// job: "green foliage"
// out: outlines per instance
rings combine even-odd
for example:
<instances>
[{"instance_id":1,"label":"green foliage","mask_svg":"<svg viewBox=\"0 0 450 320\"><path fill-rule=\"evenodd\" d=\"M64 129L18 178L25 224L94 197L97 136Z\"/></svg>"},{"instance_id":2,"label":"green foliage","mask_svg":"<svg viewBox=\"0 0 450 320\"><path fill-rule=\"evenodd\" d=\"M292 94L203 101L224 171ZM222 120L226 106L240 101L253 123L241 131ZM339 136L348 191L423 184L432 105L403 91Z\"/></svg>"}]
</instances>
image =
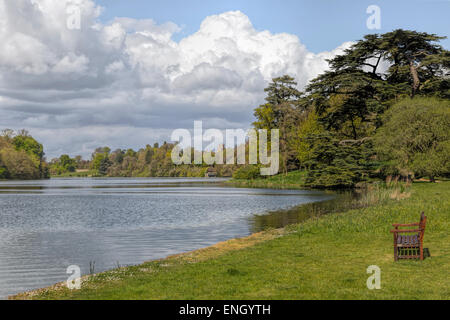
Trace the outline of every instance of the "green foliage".
<instances>
[{"instance_id":1,"label":"green foliage","mask_svg":"<svg viewBox=\"0 0 450 320\"><path fill-rule=\"evenodd\" d=\"M404 175L413 174L419 177L426 176L433 180L437 176L450 174L450 101L433 98L416 98L404 100L394 105L386 114L384 118L385 124L379 129L375 139L376 149L381 159L386 161L385 172L390 173L397 172Z\"/></svg>"},{"instance_id":2,"label":"green foliage","mask_svg":"<svg viewBox=\"0 0 450 320\"><path fill-rule=\"evenodd\" d=\"M70 156L68 155L62 155L59 160L59 162L62 168L64 168L65 171L70 172L75 172L77 164L75 159L70 158Z\"/></svg>"},{"instance_id":3,"label":"green foliage","mask_svg":"<svg viewBox=\"0 0 450 320\"><path fill-rule=\"evenodd\" d=\"M109 168L112 164L112 163L109 158L109 151L105 151L101 153L95 153L93 156L92 164L91 165L92 169L96 171L97 174L101 176L105 176L107 173Z\"/></svg>"},{"instance_id":4,"label":"green foliage","mask_svg":"<svg viewBox=\"0 0 450 320\"><path fill-rule=\"evenodd\" d=\"M23 130L22 130L12 139L12 143L16 148L18 150L23 150L27 153L36 157L40 160L43 158L44 154L43 149L43 145L37 142L34 138L29 135L27 131Z\"/></svg>"},{"instance_id":5,"label":"green foliage","mask_svg":"<svg viewBox=\"0 0 450 320\"><path fill-rule=\"evenodd\" d=\"M24 130L22 130L16 133L11 130L4 130L0 138L0 179L32 179L49 178L49 173L47 167L43 158L44 154L42 144L39 143Z\"/></svg>"},{"instance_id":6,"label":"green foliage","mask_svg":"<svg viewBox=\"0 0 450 320\"><path fill-rule=\"evenodd\" d=\"M308 163L312 160L313 153L312 152L313 147L311 139L308 139L309 136L321 134L324 130L321 124L319 123L317 113L313 110L311 110L308 115L306 119L302 122L300 124L297 131L297 135L292 142L295 146L297 157L300 162L301 166L306 167Z\"/></svg>"},{"instance_id":7,"label":"green foliage","mask_svg":"<svg viewBox=\"0 0 450 320\"><path fill-rule=\"evenodd\" d=\"M204 177L209 166L205 164L197 165L175 165L172 161L171 154L175 145L170 143L165 143L161 145L156 143L152 146L148 145L144 148L138 150L128 149L126 150L118 149L112 152L110 148L106 147L97 148L92 155L91 161L80 160L76 161L79 168L83 167L85 169L90 168L90 172L81 174L87 175L115 177ZM218 177L231 177L233 172L239 167L236 165L219 165L215 164L214 168Z\"/></svg>"},{"instance_id":8,"label":"green foliage","mask_svg":"<svg viewBox=\"0 0 450 320\"><path fill-rule=\"evenodd\" d=\"M450 52L444 49L437 42L446 38L431 34L399 29L383 34L372 34L366 36L355 44L342 55L330 61L332 73L351 72L364 69L374 80L381 80L389 84L378 93L384 93L385 98L393 93L397 97L404 95L428 94L444 96L448 94L449 86L448 80L450 60ZM392 64L387 71L381 72L380 64L383 59Z\"/></svg>"},{"instance_id":9,"label":"green foliage","mask_svg":"<svg viewBox=\"0 0 450 320\"><path fill-rule=\"evenodd\" d=\"M371 141L341 141L331 134L326 132L320 134L310 135L307 139L312 147L311 150L310 160L306 163L309 169L306 184L311 187L322 188L353 187L357 183L369 179L375 170L377 164L373 159L374 154Z\"/></svg>"},{"instance_id":10,"label":"green foliage","mask_svg":"<svg viewBox=\"0 0 450 320\"><path fill-rule=\"evenodd\" d=\"M60 176L68 173L72 173L76 171L78 165L76 160L69 157L71 156L68 155L61 155L59 159L57 159L53 160L50 164L50 171L52 175L56 175Z\"/></svg>"},{"instance_id":11,"label":"green foliage","mask_svg":"<svg viewBox=\"0 0 450 320\"><path fill-rule=\"evenodd\" d=\"M37 179L41 178L41 173L38 166L36 166L34 160L23 150L18 151L12 148L5 148L0 151L0 159L2 166L4 169L3 175L10 179L18 179L22 180L31 179Z\"/></svg>"},{"instance_id":12,"label":"green foliage","mask_svg":"<svg viewBox=\"0 0 450 320\"><path fill-rule=\"evenodd\" d=\"M320 122L324 125L325 129L339 132L345 139L358 139L371 134L376 127L379 114L383 113L387 106L387 102L383 96L382 90L385 86L382 80L374 78L372 74L361 70L344 69L337 71L333 70L326 73L313 80L307 89L309 96L316 111L320 118Z\"/></svg>"},{"instance_id":13,"label":"green foliage","mask_svg":"<svg viewBox=\"0 0 450 320\"><path fill-rule=\"evenodd\" d=\"M249 166L244 166L240 168L234 172L233 177L235 179L239 179L252 180L261 177L260 172L260 167L255 165L247 165Z\"/></svg>"},{"instance_id":14,"label":"green foliage","mask_svg":"<svg viewBox=\"0 0 450 320\"><path fill-rule=\"evenodd\" d=\"M254 122L254 126L258 129L264 129L275 128L275 112L272 104L267 103L265 104L258 106L260 107L255 108L254 115L257 119L258 120Z\"/></svg>"},{"instance_id":15,"label":"green foliage","mask_svg":"<svg viewBox=\"0 0 450 320\"><path fill-rule=\"evenodd\" d=\"M236 178L227 182L227 183L236 187L266 188L277 189L305 189L305 180L307 175L307 171L292 171L286 174L283 173L273 176L262 176L256 179L249 180L247 179L238 179Z\"/></svg>"},{"instance_id":16,"label":"green foliage","mask_svg":"<svg viewBox=\"0 0 450 320\"><path fill-rule=\"evenodd\" d=\"M353 45L342 54L329 61L330 69L311 81L304 95L297 90L295 79L285 76L274 79L265 90L267 94L266 103L255 109L255 129L280 129L280 159L281 169L285 172L305 168L309 170L307 184L316 187L349 187L378 174L378 165L371 140L383 122L383 114L390 108L394 101L410 96L432 96L449 97L450 87L450 52L442 48L437 42L444 38L437 35L399 29L389 33L368 35ZM442 143L427 154L417 155L414 165L416 172L422 174L437 174L445 171L447 160L443 155L448 149L448 144ZM383 62L387 62L391 65L386 69Z\"/></svg>"},{"instance_id":17,"label":"green foliage","mask_svg":"<svg viewBox=\"0 0 450 320\"><path fill-rule=\"evenodd\" d=\"M327 133L323 135L309 134L309 147L305 138L308 134L301 135L297 147L297 156L300 161L311 164L307 181L310 186L319 187L348 187L378 174L378 166L371 141L383 122L383 115L395 101L408 96L444 96L448 94L450 53L435 42L444 38L433 35L414 31L396 30L382 35L368 35L346 50L344 54L336 57L330 61L330 70L319 76L310 83L302 100L316 111L319 120ZM431 148L423 146L408 146L422 150L415 158L403 156L402 169L415 170L416 173L434 175L445 172L448 161L445 155L449 145L439 142L439 137L433 134L426 142ZM387 154L400 152L403 148L397 145L399 149L389 148L384 150ZM300 126L300 131L309 129L310 122L304 121ZM383 60L392 64L386 71L380 67ZM384 131L388 136L397 124L393 120L391 128ZM395 131L398 137L403 137L401 128L397 127ZM441 130L448 131L449 125L441 123ZM428 128L429 124L422 124L423 128ZM406 116L402 118L412 120Z\"/></svg>"},{"instance_id":18,"label":"green foliage","mask_svg":"<svg viewBox=\"0 0 450 320\"><path fill-rule=\"evenodd\" d=\"M409 95L414 96L418 94L444 96L448 94L449 57L450 53L435 42L444 38L435 35L402 30L396 30L392 32L380 35L368 35L346 50L344 54L336 57L330 61L331 70L314 79L307 88L308 98L314 106L327 130L332 130L338 132L344 137L356 140L373 135L375 129L381 124L380 117L389 106L393 100ZM390 67L386 72L380 67L383 60L391 63Z\"/></svg>"},{"instance_id":19,"label":"green foliage","mask_svg":"<svg viewBox=\"0 0 450 320\"><path fill-rule=\"evenodd\" d=\"M0 167L0 179L7 179L8 172L6 168L4 167Z\"/></svg>"},{"instance_id":20,"label":"green foliage","mask_svg":"<svg viewBox=\"0 0 450 320\"><path fill-rule=\"evenodd\" d=\"M267 88L264 90L267 94L265 99L267 103L256 108L254 114L257 120L253 124L256 129L266 129L270 132L271 128L280 130L280 158L281 170L286 173L292 170L296 170L299 168L295 149L291 142L295 136L297 125L302 116L303 109L299 102L302 93L296 89L297 84L292 77L286 75L278 78L274 78Z\"/></svg>"},{"instance_id":21,"label":"green foliage","mask_svg":"<svg viewBox=\"0 0 450 320\"><path fill-rule=\"evenodd\" d=\"M282 122L284 122L283 118L286 118L289 113L292 117L292 113L285 107L288 105L295 109L297 102L301 95L301 92L296 89L297 84L294 78L287 75L278 78L274 78L267 88L263 89L267 94L265 100L268 102L256 108L254 114L257 120L254 122L254 126L258 129L281 129ZM284 108L280 107L284 105Z\"/></svg>"}]
</instances>

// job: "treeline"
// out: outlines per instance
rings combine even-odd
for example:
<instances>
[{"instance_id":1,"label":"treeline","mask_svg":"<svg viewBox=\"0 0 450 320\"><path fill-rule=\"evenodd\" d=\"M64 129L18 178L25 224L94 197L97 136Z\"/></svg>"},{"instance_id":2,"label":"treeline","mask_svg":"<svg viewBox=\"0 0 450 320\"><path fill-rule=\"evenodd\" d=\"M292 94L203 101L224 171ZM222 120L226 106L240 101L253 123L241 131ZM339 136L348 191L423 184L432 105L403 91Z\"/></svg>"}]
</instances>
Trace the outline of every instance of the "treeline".
<instances>
[{"instance_id":1,"label":"treeline","mask_svg":"<svg viewBox=\"0 0 450 320\"><path fill-rule=\"evenodd\" d=\"M157 142L152 146L148 145L144 148L137 151L130 149L125 150L119 149L113 151L108 147L97 148L93 153L90 160L83 160L80 155L72 159L67 155L63 155L59 158L52 160L49 165L51 174L56 176L60 175L71 176L95 176L99 177L103 176L116 177L204 177L209 169L215 176L222 177L231 177L237 166L233 165L216 165L212 168L206 164L198 165L175 165L172 160L171 155L175 144L164 142L161 146ZM194 150L192 150L192 160L194 157Z\"/></svg>"},{"instance_id":2,"label":"treeline","mask_svg":"<svg viewBox=\"0 0 450 320\"><path fill-rule=\"evenodd\" d=\"M382 35L374 34L366 36L340 55L329 61L330 70L312 80L303 92L298 91L295 79L287 75L274 79L266 89L266 102L255 109L254 129L280 130L280 172L285 173L300 170L306 172L306 186L324 188L349 187L375 179L384 179L390 175L408 179L426 177L433 181L438 177L450 176L450 53L437 43L445 37L413 31L396 30ZM246 179L260 178L259 166L215 165L175 165L170 157L175 144L165 143L146 147L136 151L119 149L114 151L107 147L97 148L88 161L79 156L74 158L64 155L49 162L49 169L52 175L133 177L202 177L209 172L213 175ZM14 134L10 132L2 135L0 142L0 178L35 178L48 176L47 166L43 160L42 146L25 132Z\"/></svg>"},{"instance_id":3,"label":"treeline","mask_svg":"<svg viewBox=\"0 0 450 320\"><path fill-rule=\"evenodd\" d=\"M275 78L266 90L266 103L255 109L256 120L254 124L256 129L280 129L280 147L282 171L307 170L306 185L313 187L351 187L362 182L394 175L406 179L426 177L432 180L439 176L448 176L450 171L450 53L437 43L444 37L414 31L396 30L382 35L367 35L339 56L329 61L330 70L312 80L303 93L297 90L295 80L289 76ZM254 178L258 171L254 167L248 166L235 173L240 178Z\"/></svg>"},{"instance_id":4,"label":"treeline","mask_svg":"<svg viewBox=\"0 0 450 320\"><path fill-rule=\"evenodd\" d=\"M49 178L49 172L48 167L44 159L44 155L43 146L32 137L27 131L23 130L17 132L7 129L2 131L0 138L0 179L38 179Z\"/></svg>"}]
</instances>

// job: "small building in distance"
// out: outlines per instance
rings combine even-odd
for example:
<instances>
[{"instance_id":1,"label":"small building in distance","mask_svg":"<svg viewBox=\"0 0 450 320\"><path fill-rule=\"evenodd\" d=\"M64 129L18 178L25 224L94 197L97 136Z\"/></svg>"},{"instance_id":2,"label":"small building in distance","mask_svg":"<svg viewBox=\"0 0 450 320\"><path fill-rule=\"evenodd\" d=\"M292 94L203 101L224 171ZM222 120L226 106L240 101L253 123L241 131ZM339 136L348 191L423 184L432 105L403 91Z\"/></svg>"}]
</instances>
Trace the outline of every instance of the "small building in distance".
<instances>
[{"instance_id":1,"label":"small building in distance","mask_svg":"<svg viewBox=\"0 0 450 320\"><path fill-rule=\"evenodd\" d=\"M217 177L217 172L214 167L209 167L206 172L205 176L206 178L210 178Z\"/></svg>"}]
</instances>

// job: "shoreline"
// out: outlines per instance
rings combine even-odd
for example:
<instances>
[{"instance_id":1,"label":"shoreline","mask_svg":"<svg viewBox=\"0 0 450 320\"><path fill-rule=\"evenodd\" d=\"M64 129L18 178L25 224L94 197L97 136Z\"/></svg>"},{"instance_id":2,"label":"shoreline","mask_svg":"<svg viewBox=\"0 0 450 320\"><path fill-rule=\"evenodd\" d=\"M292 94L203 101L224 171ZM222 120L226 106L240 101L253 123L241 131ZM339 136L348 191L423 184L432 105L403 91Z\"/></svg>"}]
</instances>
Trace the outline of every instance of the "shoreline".
<instances>
[{"instance_id":1,"label":"shoreline","mask_svg":"<svg viewBox=\"0 0 450 320\"><path fill-rule=\"evenodd\" d=\"M136 265L116 268L93 274L85 275L80 278L82 284L96 277L112 272L118 271L125 268L142 266L149 263L159 263L164 262L169 263L174 261L192 263L204 261L209 259L213 259L229 252L249 247L267 241L272 240L287 234L286 226L285 228L267 230L265 231L254 233L246 237L236 238L220 242L210 246L182 253L170 255L164 258L145 261ZM33 297L43 294L49 291L62 290L68 289L65 281L42 288L35 289L11 295L6 297L6 300L32 300Z\"/></svg>"},{"instance_id":2,"label":"shoreline","mask_svg":"<svg viewBox=\"0 0 450 320\"><path fill-rule=\"evenodd\" d=\"M239 238L234 238L224 241L216 243L210 246L191 251L172 255L159 259L144 261L132 266L134 267L145 264L145 263L167 261L174 259L179 259L183 260L193 256L201 256L203 253L213 251L222 251L222 253L240 249L239 248L247 247L266 240L273 239L272 235L277 235L284 234L285 226L284 228L274 229L253 233L247 236ZM6 297L7 300L16 300L29 299L34 296L41 294L49 290L59 290L66 287L66 282L59 282L46 287L35 289L7 296ZM94 177L72 176L52 176L49 178L40 180L59 179L94 179L99 178L114 179L118 178L135 179L147 179L151 178L160 179L168 178L193 179L201 179L207 182L212 182L211 178L201 177ZM242 188L239 185L239 181L234 180L230 177L217 177L225 187L229 187ZM126 268L128 267L124 267L120 268L115 268L98 273L85 275L80 278L82 283L93 277L119 269ZM268 186L254 187L247 186L247 188L251 188L272 189ZM299 190L300 188L282 188L281 189ZM4 180L7 181L15 181L13 180Z\"/></svg>"},{"instance_id":3,"label":"shoreline","mask_svg":"<svg viewBox=\"0 0 450 320\"><path fill-rule=\"evenodd\" d=\"M204 300L213 299L333 299L338 298L371 299L376 297L413 299L419 297L441 299L446 297L444 287L447 280L441 279L448 265L448 247L438 248L440 244L450 240L450 236L444 234L449 222L446 213L450 202L441 194L450 194L447 188L450 181L438 184L416 183L410 191L399 194L397 189L391 189L380 198L365 201L373 201L372 205L306 220L302 223L252 234L247 237L228 240L208 247L147 262L134 266L119 268L92 275L84 276L81 290L70 291L65 286L65 282L44 288L8 296L10 300L49 299L172 299ZM420 262L406 262L394 263L392 257L392 241L389 229L391 222L408 222L415 221L420 210L427 212L439 210L439 216L433 215L426 239L427 247L431 248L433 258ZM360 274L360 283L366 283L365 267L375 263L385 270L385 281L396 288L374 296L372 291L363 290L347 277L352 274ZM435 283L432 292L423 291L424 280L416 276L419 263L425 265ZM291 284L299 275L306 284L306 289ZM374 238L368 243L362 231L372 233ZM358 244L362 241L369 245L362 253ZM287 283L280 288L290 288L280 291L277 286L280 281ZM341 282L340 286L333 285L327 289L328 283ZM332 249L338 257L325 253ZM440 201L441 206L436 207L436 201Z\"/></svg>"},{"instance_id":4,"label":"shoreline","mask_svg":"<svg viewBox=\"0 0 450 320\"><path fill-rule=\"evenodd\" d=\"M151 262L169 261L173 259L188 259L193 256L202 256L203 253L213 251L222 251L222 254L228 252L251 246L263 241L266 241L286 234L286 229L291 225L288 225L282 228L273 229L257 232L241 238L235 238L220 242L204 248L168 256L164 258L146 261L133 266L136 267ZM34 289L5 297L8 300L26 300L50 290L59 290L67 287L66 282L61 282L42 288ZM229 179L221 182L224 186L229 187L242 188L296 190L302 189L310 190L312 189L299 185L288 185L288 186L279 184L276 186L241 186L242 181L225 178L218 178L221 179ZM85 275L80 278L82 283L93 277L123 268L115 268L98 273ZM66 177L61 176L57 177L51 177L48 179L57 178L87 178L91 179L96 177ZM197 177L187 177L194 179L204 178L206 180L211 178ZM149 177L152 178L173 178L171 177ZM185 177L176 177L180 179ZM110 178L114 179L114 177L105 177ZM299 206L306 205L307 204L303 204Z\"/></svg>"}]
</instances>

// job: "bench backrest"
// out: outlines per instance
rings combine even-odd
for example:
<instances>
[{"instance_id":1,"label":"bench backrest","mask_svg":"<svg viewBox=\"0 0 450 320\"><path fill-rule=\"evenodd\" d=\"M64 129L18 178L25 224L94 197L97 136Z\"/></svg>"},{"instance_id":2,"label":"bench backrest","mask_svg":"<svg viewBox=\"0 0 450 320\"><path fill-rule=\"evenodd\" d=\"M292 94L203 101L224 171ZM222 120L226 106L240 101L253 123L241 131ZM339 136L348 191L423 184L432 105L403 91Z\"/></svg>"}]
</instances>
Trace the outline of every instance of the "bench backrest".
<instances>
[{"instance_id":1,"label":"bench backrest","mask_svg":"<svg viewBox=\"0 0 450 320\"><path fill-rule=\"evenodd\" d=\"M425 212L422 212L420 221L419 226L420 231L421 229L420 235L420 239L423 240L424 235L425 231L427 218L424 213Z\"/></svg>"}]
</instances>

